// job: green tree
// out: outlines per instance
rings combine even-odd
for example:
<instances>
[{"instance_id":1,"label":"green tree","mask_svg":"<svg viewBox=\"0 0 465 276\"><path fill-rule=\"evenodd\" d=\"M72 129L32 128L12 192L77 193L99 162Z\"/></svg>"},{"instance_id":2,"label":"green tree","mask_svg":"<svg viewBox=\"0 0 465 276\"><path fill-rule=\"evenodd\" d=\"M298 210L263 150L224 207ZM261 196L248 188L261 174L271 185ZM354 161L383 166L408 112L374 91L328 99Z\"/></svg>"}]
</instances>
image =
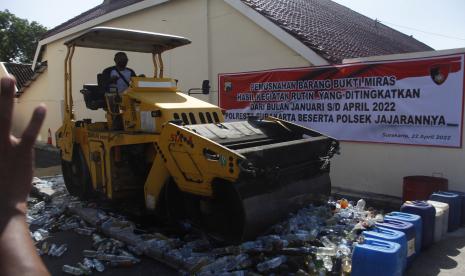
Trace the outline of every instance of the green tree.
<instances>
[{"instance_id":1,"label":"green tree","mask_svg":"<svg viewBox=\"0 0 465 276\"><path fill-rule=\"evenodd\" d=\"M29 22L28 20L19 18L7 10L0 11L0 61L29 63L33 60L37 44L41 37L48 29L35 21Z\"/></svg>"}]
</instances>

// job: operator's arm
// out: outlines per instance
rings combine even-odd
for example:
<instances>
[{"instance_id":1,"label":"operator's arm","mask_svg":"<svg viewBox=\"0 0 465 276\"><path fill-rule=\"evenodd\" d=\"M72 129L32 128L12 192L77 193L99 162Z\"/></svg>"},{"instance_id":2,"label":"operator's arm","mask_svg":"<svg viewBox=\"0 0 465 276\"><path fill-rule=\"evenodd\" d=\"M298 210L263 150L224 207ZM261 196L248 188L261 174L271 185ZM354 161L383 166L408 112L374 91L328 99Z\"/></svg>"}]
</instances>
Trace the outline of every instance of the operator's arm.
<instances>
[{"instance_id":1,"label":"operator's arm","mask_svg":"<svg viewBox=\"0 0 465 276\"><path fill-rule=\"evenodd\" d=\"M13 78L1 78L0 93L0 213L0 275L50 275L37 253L29 233L25 218L27 197L31 188L33 164L33 155L32 148L44 119L46 111L44 106L40 106L35 109L30 123L24 132L20 140L10 135L10 130L12 122L13 102L15 82Z\"/></svg>"},{"instance_id":2,"label":"operator's arm","mask_svg":"<svg viewBox=\"0 0 465 276\"><path fill-rule=\"evenodd\" d=\"M111 77L111 71L116 67L112 66L103 70L102 75L102 85L105 91L106 90L110 87L110 84L116 83L117 77L116 79Z\"/></svg>"},{"instance_id":3,"label":"operator's arm","mask_svg":"<svg viewBox=\"0 0 465 276\"><path fill-rule=\"evenodd\" d=\"M136 77L137 76L134 70L130 68L127 69L129 69L131 73L131 77Z\"/></svg>"}]
</instances>

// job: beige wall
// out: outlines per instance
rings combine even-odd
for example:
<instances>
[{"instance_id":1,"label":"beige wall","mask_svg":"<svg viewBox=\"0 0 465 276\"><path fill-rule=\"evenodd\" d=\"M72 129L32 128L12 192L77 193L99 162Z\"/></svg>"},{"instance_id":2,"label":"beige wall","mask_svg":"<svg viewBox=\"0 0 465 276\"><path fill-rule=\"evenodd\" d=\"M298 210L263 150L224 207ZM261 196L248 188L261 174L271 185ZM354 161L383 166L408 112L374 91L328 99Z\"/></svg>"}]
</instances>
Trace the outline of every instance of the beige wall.
<instances>
[{"instance_id":1,"label":"beige wall","mask_svg":"<svg viewBox=\"0 0 465 276\"><path fill-rule=\"evenodd\" d=\"M3 62L0 62L0 78L4 77L8 75L8 73L5 67L4 66Z\"/></svg>"},{"instance_id":2,"label":"beige wall","mask_svg":"<svg viewBox=\"0 0 465 276\"><path fill-rule=\"evenodd\" d=\"M5 67L4 66L2 62L0 62L0 78L1 78L7 75L8 74Z\"/></svg>"},{"instance_id":3,"label":"beige wall","mask_svg":"<svg viewBox=\"0 0 465 276\"><path fill-rule=\"evenodd\" d=\"M47 106L47 113L46 120L39 134L38 140L46 142L48 137L48 129L51 129L53 143L55 142L54 133L59 125L61 124L61 102L60 97L57 97L49 88L48 83L46 78L39 76L29 87L25 89L21 96L17 99L14 111L13 134L19 137L22 133L29 122L33 111L38 104L43 103ZM47 70L42 73L46 74Z\"/></svg>"},{"instance_id":4,"label":"beige wall","mask_svg":"<svg viewBox=\"0 0 465 276\"><path fill-rule=\"evenodd\" d=\"M45 103L48 108L47 119L48 123L40 131L38 139L42 141L47 141L48 133L48 129L50 126L52 132L56 130L53 127L61 123L56 114L60 112L60 105L59 100L55 99L55 96L48 88L47 78L40 78L36 81L32 82L32 84L24 90L20 98L15 98L15 104L13 112L12 134L17 137L21 136L28 123L31 118L34 108L41 103ZM7 72L2 63L0 66L0 78L9 74Z\"/></svg>"},{"instance_id":5,"label":"beige wall","mask_svg":"<svg viewBox=\"0 0 465 276\"><path fill-rule=\"evenodd\" d=\"M341 155L334 158L331 177L332 175L333 185L342 188L368 192L398 196L402 196L402 182L404 176L415 175L426 175L430 176L434 173L439 173L449 179L449 188L452 189L465 191L465 177L464 173L465 155L465 149L453 149L400 145L351 143L345 142L341 144Z\"/></svg>"}]
</instances>

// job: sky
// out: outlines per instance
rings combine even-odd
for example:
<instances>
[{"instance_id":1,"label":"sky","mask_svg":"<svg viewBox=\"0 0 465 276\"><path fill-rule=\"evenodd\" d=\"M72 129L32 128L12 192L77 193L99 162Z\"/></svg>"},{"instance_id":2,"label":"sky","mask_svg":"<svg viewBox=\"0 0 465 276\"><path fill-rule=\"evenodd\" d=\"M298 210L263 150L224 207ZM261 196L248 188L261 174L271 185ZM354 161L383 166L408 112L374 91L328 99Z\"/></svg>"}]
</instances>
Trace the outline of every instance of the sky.
<instances>
[{"instance_id":1,"label":"sky","mask_svg":"<svg viewBox=\"0 0 465 276\"><path fill-rule=\"evenodd\" d=\"M390 27L409 35L432 47L437 50L443 49L460 48L465 48L465 1L461 0L390 0L334 0L338 3L373 19L377 19L382 23Z\"/></svg>"},{"instance_id":2,"label":"sky","mask_svg":"<svg viewBox=\"0 0 465 276\"><path fill-rule=\"evenodd\" d=\"M382 23L406 34L411 35L415 38L438 50L456 48L465 48L465 1L461 0L367 0L333 0L336 2L373 19L377 19ZM93 7L103 2L103 0L48 0L44 1L32 0L1 0L0 10L7 9L18 17L38 22L48 28L52 28Z\"/></svg>"},{"instance_id":3,"label":"sky","mask_svg":"<svg viewBox=\"0 0 465 276\"><path fill-rule=\"evenodd\" d=\"M4 10L7 9L18 17L31 21L35 21L50 29L86 11L91 8L101 4L104 0L46 0L42 1L36 0L0 0L0 10Z\"/></svg>"}]
</instances>

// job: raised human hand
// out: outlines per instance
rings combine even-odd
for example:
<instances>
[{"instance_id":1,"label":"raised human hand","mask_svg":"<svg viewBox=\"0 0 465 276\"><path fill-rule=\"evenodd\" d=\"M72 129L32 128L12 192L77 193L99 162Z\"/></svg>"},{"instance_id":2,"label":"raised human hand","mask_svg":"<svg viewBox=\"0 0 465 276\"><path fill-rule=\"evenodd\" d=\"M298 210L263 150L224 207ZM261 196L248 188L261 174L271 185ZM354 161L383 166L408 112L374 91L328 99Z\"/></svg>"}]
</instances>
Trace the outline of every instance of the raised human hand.
<instances>
[{"instance_id":1,"label":"raised human hand","mask_svg":"<svg viewBox=\"0 0 465 276\"><path fill-rule=\"evenodd\" d=\"M19 140L10 134L12 122L14 91L15 81L13 77L5 77L1 79L0 94L0 192L0 211L4 217L19 212L25 213L26 209L26 201L31 188L31 184L33 172L33 146L44 120L46 112L45 106L41 105L36 108L33 113L32 118Z\"/></svg>"}]
</instances>

